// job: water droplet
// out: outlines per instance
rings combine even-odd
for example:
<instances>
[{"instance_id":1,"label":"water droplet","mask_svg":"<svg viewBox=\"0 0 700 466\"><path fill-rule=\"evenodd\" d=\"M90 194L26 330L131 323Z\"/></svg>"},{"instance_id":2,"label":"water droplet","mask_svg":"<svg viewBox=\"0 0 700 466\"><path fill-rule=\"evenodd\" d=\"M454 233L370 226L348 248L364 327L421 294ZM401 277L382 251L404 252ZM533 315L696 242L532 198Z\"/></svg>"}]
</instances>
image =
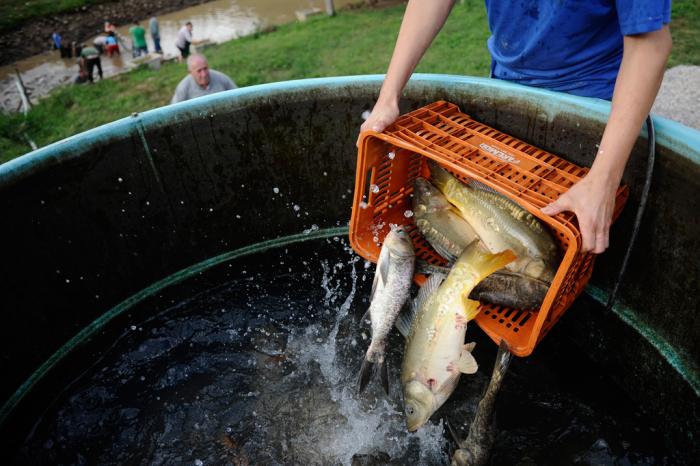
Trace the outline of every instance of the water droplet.
<instances>
[{"instance_id":1,"label":"water droplet","mask_svg":"<svg viewBox=\"0 0 700 466\"><path fill-rule=\"evenodd\" d=\"M123 182L123 178L119 177L118 180L119 183Z\"/></svg>"},{"instance_id":2,"label":"water droplet","mask_svg":"<svg viewBox=\"0 0 700 466\"><path fill-rule=\"evenodd\" d=\"M279 189L278 187L274 187L273 190L274 193L277 194L279 193Z\"/></svg>"},{"instance_id":3,"label":"water droplet","mask_svg":"<svg viewBox=\"0 0 700 466\"><path fill-rule=\"evenodd\" d=\"M394 159L396 154L395 153L394 151L390 151L387 155L387 157L391 160L393 160Z\"/></svg>"},{"instance_id":4,"label":"water droplet","mask_svg":"<svg viewBox=\"0 0 700 466\"><path fill-rule=\"evenodd\" d=\"M362 112L361 117L364 120L366 120L370 117L371 113L369 110L366 110Z\"/></svg>"},{"instance_id":5,"label":"water droplet","mask_svg":"<svg viewBox=\"0 0 700 466\"><path fill-rule=\"evenodd\" d=\"M359 204L359 207L362 209L366 209L368 205L365 201L361 201Z\"/></svg>"},{"instance_id":6,"label":"water droplet","mask_svg":"<svg viewBox=\"0 0 700 466\"><path fill-rule=\"evenodd\" d=\"M130 327L133 332L134 329L135 331L137 327L134 325L133 325Z\"/></svg>"},{"instance_id":7,"label":"water droplet","mask_svg":"<svg viewBox=\"0 0 700 466\"><path fill-rule=\"evenodd\" d=\"M371 192L376 193L378 193L380 190L379 186L375 184L374 184L370 186L370 188Z\"/></svg>"},{"instance_id":8,"label":"water droplet","mask_svg":"<svg viewBox=\"0 0 700 466\"><path fill-rule=\"evenodd\" d=\"M404 212L404 216L407 218L411 218L414 214L412 210L407 210Z\"/></svg>"},{"instance_id":9,"label":"water droplet","mask_svg":"<svg viewBox=\"0 0 700 466\"><path fill-rule=\"evenodd\" d=\"M300 210L300 206L295 204L293 207L294 211L298 211L297 212Z\"/></svg>"}]
</instances>

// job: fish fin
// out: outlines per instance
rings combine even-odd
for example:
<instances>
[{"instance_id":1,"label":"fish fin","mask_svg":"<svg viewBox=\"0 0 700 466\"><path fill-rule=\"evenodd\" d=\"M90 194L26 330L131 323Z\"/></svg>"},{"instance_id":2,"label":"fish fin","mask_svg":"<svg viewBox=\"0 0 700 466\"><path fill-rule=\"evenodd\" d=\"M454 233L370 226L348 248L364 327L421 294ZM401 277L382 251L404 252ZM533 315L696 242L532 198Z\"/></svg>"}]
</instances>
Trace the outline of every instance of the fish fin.
<instances>
[{"instance_id":1,"label":"fish fin","mask_svg":"<svg viewBox=\"0 0 700 466\"><path fill-rule=\"evenodd\" d=\"M389 271L390 255L388 248L382 247L377 263L377 265L370 295L370 302L374 299L374 295L378 288L384 287L387 280L388 275Z\"/></svg>"},{"instance_id":2,"label":"fish fin","mask_svg":"<svg viewBox=\"0 0 700 466\"><path fill-rule=\"evenodd\" d=\"M371 305L363 315L361 319L360 318L360 323L364 322L369 318L371 321L371 314L370 316L371 307Z\"/></svg>"},{"instance_id":3,"label":"fish fin","mask_svg":"<svg viewBox=\"0 0 700 466\"><path fill-rule=\"evenodd\" d=\"M435 243L430 243L437 253L451 263L457 260L457 256L449 251L448 249L437 242L433 242Z\"/></svg>"},{"instance_id":4,"label":"fish fin","mask_svg":"<svg viewBox=\"0 0 700 466\"><path fill-rule=\"evenodd\" d=\"M417 313L416 302L415 300L407 300L402 308L402 311L397 318L395 322L396 327L404 338L408 338L413 320L414 320Z\"/></svg>"},{"instance_id":5,"label":"fish fin","mask_svg":"<svg viewBox=\"0 0 700 466\"><path fill-rule=\"evenodd\" d=\"M399 315L395 322L395 325L399 331L404 337L408 337L412 325L425 301L438 289L445 277L445 275L439 273L435 273L430 275L424 284L420 289L415 299L410 302L410 306L406 307L406 310Z\"/></svg>"},{"instance_id":6,"label":"fish fin","mask_svg":"<svg viewBox=\"0 0 700 466\"><path fill-rule=\"evenodd\" d=\"M399 315L395 322L396 327L404 338L407 338L409 334L412 321L412 313L408 310L403 313Z\"/></svg>"},{"instance_id":7,"label":"fish fin","mask_svg":"<svg viewBox=\"0 0 700 466\"><path fill-rule=\"evenodd\" d=\"M461 352L460 357L457 363L456 367L460 373L469 374L474 374L478 369L478 364L471 353L465 349Z\"/></svg>"},{"instance_id":8,"label":"fish fin","mask_svg":"<svg viewBox=\"0 0 700 466\"><path fill-rule=\"evenodd\" d=\"M416 259L416 267L415 271L422 274L426 275L439 274L447 275L451 269L448 267L431 264L423 259Z\"/></svg>"},{"instance_id":9,"label":"fish fin","mask_svg":"<svg viewBox=\"0 0 700 466\"><path fill-rule=\"evenodd\" d=\"M441 385L434 393L439 393L443 395L444 399L448 399L454 390L459 380L461 373L460 371L452 371L448 376Z\"/></svg>"},{"instance_id":10,"label":"fish fin","mask_svg":"<svg viewBox=\"0 0 700 466\"><path fill-rule=\"evenodd\" d=\"M462 309L464 314L465 320L468 322L472 320L477 316L480 311L480 304L478 301L472 300L467 297L463 296L463 305Z\"/></svg>"},{"instance_id":11,"label":"fish fin","mask_svg":"<svg viewBox=\"0 0 700 466\"><path fill-rule=\"evenodd\" d=\"M362 393L362 392L367 385L374 372L374 363L370 362L365 358L363 358L363 362L360 371L358 379L358 393Z\"/></svg>"},{"instance_id":12,"label":"fish fin","mask_svg":"<svg viewBox=\"0 0 700 466\"><path fill-rule=\"evenodd\" d=\"M382 386L386 394L389 395L389 388L388 371L386 361L381 361L379 365L380 378Z\"/></svg>"},{"instance_id":13,"label":"fish fin","mask_svg":"<svg viewBox=\"0 0 700 466\"><path fill-rule=\"evenodd\" d=\"M477 240L466 247L460 258L469 264L479 275L479 281L480 281L513 261L517 258L516 254L510 249L494 254L489 253Z\"/></svg>"}]
</instances>

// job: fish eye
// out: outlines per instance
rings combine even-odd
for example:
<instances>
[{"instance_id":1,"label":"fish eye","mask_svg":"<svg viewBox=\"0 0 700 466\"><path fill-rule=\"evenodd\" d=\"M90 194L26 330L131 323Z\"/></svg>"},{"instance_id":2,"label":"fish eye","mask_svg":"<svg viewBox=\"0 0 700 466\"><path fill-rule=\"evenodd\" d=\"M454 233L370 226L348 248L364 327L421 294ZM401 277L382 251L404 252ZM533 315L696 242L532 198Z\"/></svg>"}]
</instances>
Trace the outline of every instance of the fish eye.
<instances>
[{"instance_id":1,"label":"fish eye","mask_svg":"<svg viewBox=\"0 0 700 466\"><path fill-rule=\"evenodd\" d=\"M409 415L413 415L414 413L414 408L410 406L408 406L407 409L407 414Z\"/></svg>"}]
</instances>

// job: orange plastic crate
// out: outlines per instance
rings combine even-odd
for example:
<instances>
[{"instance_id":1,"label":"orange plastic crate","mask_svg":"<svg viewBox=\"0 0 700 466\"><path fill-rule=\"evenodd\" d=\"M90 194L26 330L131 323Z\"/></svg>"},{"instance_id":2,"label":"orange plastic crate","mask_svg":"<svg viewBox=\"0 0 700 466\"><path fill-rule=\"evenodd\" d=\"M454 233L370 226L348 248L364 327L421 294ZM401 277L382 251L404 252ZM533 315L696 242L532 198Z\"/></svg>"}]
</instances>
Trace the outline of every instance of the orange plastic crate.
<instances>
[{"instance_id":1,"label":"orange plastic crate","mask_svg":"<svg viewBox=\"0 0 700 466\"><path fill-rule=\"evenodd\" d=\"M540 310L520 310L483 303L475 322L498 344L504 338L513 353L519 356L528 356L545 335L583 290L591 275L595 254L581 253L581 237L574 214L566 212L550 217L541 213L540 208L550 203L585 175L588 170L478 122L466 115L454 104L439 101L402 116L382 134L370 131L361 133L358 158L353 207L349 234L352 247L359 255L373 262L377 261L383 239L392 224L404 225L412 237L418 258L437 265L443 265L447 262L437 254L417 230L412 217L412 181L419 176L430 177L426 159L433 159L463 181L475 179L509 197L541 220L550 230L560 249L562 260ZM614 219L618 217L628 197L628 189L624 186L617 190ZM425 277L417 276L417 281L421 284Z\"/></svg>"}]
</instances>

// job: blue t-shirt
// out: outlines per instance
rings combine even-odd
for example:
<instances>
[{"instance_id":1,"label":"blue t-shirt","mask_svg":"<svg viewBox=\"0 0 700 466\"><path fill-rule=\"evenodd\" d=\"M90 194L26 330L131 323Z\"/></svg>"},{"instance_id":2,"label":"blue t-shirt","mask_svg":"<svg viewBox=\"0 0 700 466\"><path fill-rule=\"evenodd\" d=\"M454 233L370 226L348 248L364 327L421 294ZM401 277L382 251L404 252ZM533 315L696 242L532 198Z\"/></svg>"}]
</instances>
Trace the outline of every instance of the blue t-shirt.
<instances>
[{"instance_id":1,"label":"blue t-shirt","mask_svg":"<svg viewBox=\"0 0 700 466\"><path fill-rule=\"evenodd\" d=\"M623 46L623 35L639 34L658 30L670 21L671 0L485 0L491 36L488 41L488 47L492 57L491 72L493 77L532 86L584 96L611 99L622 56Z\"/></svg>"}]
</instances>

